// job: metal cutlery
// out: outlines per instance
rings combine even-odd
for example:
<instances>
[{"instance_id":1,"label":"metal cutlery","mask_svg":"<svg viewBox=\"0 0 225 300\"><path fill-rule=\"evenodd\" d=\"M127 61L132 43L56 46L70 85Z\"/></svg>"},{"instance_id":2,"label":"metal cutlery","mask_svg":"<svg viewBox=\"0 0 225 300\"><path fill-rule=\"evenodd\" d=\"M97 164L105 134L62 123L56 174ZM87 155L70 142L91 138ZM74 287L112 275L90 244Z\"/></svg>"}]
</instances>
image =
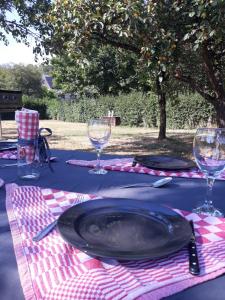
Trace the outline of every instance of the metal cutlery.
<instances>
[{"instance_id":1,"label":"metal cutlery","mask_svg":"<svg viewBox=\"0 0 225 300\"><path fill-rule=\"evenodd\" d=\"M194 226L193 221L191 221L189 222L192 229L192 234L191 239L188 245L189 261L189 272L193 275L199 275L200 271L200 267L199 265L197 249L196 244L195 234L194 230Z\"/></svg>"},{"instance_id":2,"label":"metal cutlery","mask_svg":"<svg viewBox=\"0 0 225 300\"><path fill-rule=\"evenodd\" d=\"M37 242L41 240L45 237L56 227L58 220L58 218L51 223L46 226L37 233L32 239L34 242ZM76 199L73 201L80 201L84 200L84 195L78 195ZM71 206L71 207L75 205L74 202Z\"/></svg>"},{"instance_id":3,"label":"metal cutlery","mask_svg":"<svg viewBox=\"0 0 225 300\"><path fill-rule=\"evenodd\" d=\"M132 167L135 167L138 162L135 160L135 157L132 163Z\"/></svg>"},{"instance_id":4,"label":"metal cutlery","mask_svg":"<svg viewBox=\"0 0 225 300\"><path fill-rule=\"evenodd\" d=\"M44 238L46 236L54 229L57 224L58 219L57 221L57 219L55 220L51 223L45 227L39 232L38 233L37 235L32 238L33 241L37 242Z\"/></svg>"},{"instance_id":5,"label":"metal cutlery","mask_svg":"<svg viewBox=\"0 0 225 300\"><path fill-rule=\"evenodd\" d=\"M130 184L122 186L121 187L121 188L125 188L142 187L149 187L158 188L163 186L171 182L172 181L172 177L167 177L160 179L152 183L138 183Z\"/></svg>"}]
</instances>

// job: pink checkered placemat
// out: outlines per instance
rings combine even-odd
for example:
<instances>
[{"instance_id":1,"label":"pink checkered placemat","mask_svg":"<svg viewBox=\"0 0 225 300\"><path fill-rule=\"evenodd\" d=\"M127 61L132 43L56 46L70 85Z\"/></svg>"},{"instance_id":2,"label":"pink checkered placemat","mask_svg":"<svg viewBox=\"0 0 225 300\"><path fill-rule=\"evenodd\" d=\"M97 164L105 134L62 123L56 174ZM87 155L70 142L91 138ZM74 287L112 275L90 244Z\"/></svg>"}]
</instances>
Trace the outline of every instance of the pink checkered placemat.
<instances>
[{"instance_id":1,"label":"pink checkered placemat","mask_svg":"<svg viewBox=\"0 0 225 300\"><path fill-rule=\"evenodd\" d=\"M10 150L12 151L7 150L9 151L4 151L0 152L0 159L8 159L17 160L17 150ZM57 159L57 157L50 157L50 161L56 161Z\"/></svg>"},{"instance_id":2,"label":"pink checkered placemat","mask_svg":"<svg viewBox=\"0 0 225 300\"><path fill-rule=\"evenodd\" d=\"M104 169L112 171L118 171L136 173L160 176L182 177L189 178L205 178L205 175L197 169L179 171L157 170L141 166L142 165L138 164L132 168L133 158L120 158L122 159L117 159L101 160L101 165ZM70 164L80 166L90 167L92 168L96 166L97 161L95 160L89 161L83 160L79 160L71 159L73 160L68 160L67 163ZM219 176L216 179L225 180L225 172L224 172Z\"/></svg>"},{"instance_id":3,"label":"pink checkered placemat","mask_svg":"<svg viewBox=\"0 0 225 300\"><path fill-rule=\"evenodd\" d=\"M13 159L13 160L17 159L17 150L6 150L8 151L4 151L0 152L0 159Z\"/></svg>"},{"instance_id":4,"label":"pink checkered placemat","mask_svg":"<svg viewBox=\"0 0 225 300\"><path fill-rule=\"evenodd\" d=\"M201 272L200 277L192 276L188 271L188 255L186 247L176 253L160 259L135 261L118 261L111 259L98 260L86 254L64 242L55 229L46 237L38 243L32 242L32 237L41 229L52 221L66 209L72 205L85 201L96 199L94 195L80 194L69 192L26 186L20 187L14 184L6 186L7 194L6 204L20 277L24 293L26 299L56 299L60 300L71 299L160 299L180 291L186 288L216 277L225 272L225 219L197 215L193 213L177 211L182 214L189 220L194 220L198 244L198 249Z\"/></svg>"}]
</instances>

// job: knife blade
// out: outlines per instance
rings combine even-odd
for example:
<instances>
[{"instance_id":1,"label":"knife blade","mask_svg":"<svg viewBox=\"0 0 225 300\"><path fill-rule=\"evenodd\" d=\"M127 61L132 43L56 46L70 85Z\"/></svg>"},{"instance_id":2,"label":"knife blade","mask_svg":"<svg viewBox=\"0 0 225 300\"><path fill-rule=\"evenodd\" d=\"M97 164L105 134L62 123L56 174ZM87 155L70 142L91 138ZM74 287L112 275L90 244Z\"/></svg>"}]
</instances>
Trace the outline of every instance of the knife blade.
<instances>
[{"instance_id":1,"label":"knife blade","mask_svg":"<svg viewBox=\"0 0 225 300\"><path fill-rule=\"evenodd\" d=\"M45 227L39 232L38 233L38 234L31 239L36 242L37 242L41 240L46 236L56 227L57 223L57 218L56 220L49 224Z\"/></svg>"},{"instance_id":2,"label":"knife blade","mask_svg":"<svg viewBox=\"0 0 225 300\"><path fill-rule=\"evenodd\" d=\"M195 234L193 221L192 220L189 222L192 230L192 235L190 241L188 245L189 261L189 272L193 275L199 275L200 271L200 269L198 257Z\"/></svg>"}]
</instances>

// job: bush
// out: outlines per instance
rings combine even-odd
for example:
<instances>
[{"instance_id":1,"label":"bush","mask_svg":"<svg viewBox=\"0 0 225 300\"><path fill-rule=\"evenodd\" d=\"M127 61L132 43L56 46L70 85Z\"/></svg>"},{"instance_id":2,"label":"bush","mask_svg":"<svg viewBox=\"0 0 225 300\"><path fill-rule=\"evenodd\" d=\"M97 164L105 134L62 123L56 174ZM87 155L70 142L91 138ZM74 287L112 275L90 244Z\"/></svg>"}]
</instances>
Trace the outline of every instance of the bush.
<instances>
[{"instance_id":1,"label":"bush","mask_svg":"<svg viewBox=\"0 0 225 300\"><path fill-rule=\"evenodd\" d=\"M40 119L48 119L49 117L47 111L47 107L50 100L48 98L38 99L26 96L23 96L22 101L23 107L28 108L26 109L30 109L37 110L38 111L40 115Z\"/></svg>"},{"instance_id":2,"label":"bush","mask_svg":"<svg viewBox=\"0 0 225 300\"><path fill-rule=\"evenodd\" d=\"M148 101L145 95L135 92L137 93L132 93L120 96L115 99L115 109L116 115L120 116L121 118L121 123L122 125L133 126L144 126L145 109L146 107L145 105Z\"/></svg>"},{"instance_id":3,"label":"bush","mask_svg":"<svg viewBox=\"0 0 225 300\"><path fill-rule=\"evenodd\" d=\"M211 118L213 121L215 118L215 111L212 105L210 104L198 94L189 94L185 95L180 95L176 98L172 99L168 102L167 109L167 124L168 128L175 129L190 129L198 127L206 126L208 121Z\"/></svg>"},{"instance_id":4,"label":"bush","mask_svg":"<svg viewBox=\"0 0 225 300\"><path fill-rule=\"evenodd\" d=\"M129 94L122 94L118 96L102 96L96 99L92 98L85 98L78 100L74 100L66 101L53 98L35 99L23 97L23 103L25 107L32 109L38 110L42 119L53 119L72 122L87 122L88 119L106 116L109 110L114 111L114 115L121 117L121 125L128 126L136 126L155 127L159 126L159 112L158 97L153 93L145 94L138 92L134 92ZM181 95L167 100L167 128L176 129L188 129L195 128L199 126L205 126L210 118L215 119L215 112L212 106L197 94L191 94L189 95Z\"/></svg>"}]
</instances>

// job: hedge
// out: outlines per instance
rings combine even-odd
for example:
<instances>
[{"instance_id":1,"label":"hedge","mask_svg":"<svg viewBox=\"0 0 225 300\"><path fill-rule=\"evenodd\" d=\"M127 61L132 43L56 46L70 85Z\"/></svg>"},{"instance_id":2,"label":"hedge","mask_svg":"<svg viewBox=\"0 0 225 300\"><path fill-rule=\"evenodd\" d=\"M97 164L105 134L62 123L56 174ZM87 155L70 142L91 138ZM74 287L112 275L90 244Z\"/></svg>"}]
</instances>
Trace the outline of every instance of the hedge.
<instances>
[{"instance_id":1,"label":"hedge","mask_svg":"<svg viewBox=\"0 0 225 300\"><path fill-rule=\"evenodd\" d=\"M121 125L128 126L134 126L157 127L159 124L159 109L157 96L152 93L147 95L139 92L133 92L133 93L116 96L103 96L96 99L87 98L78 100L69 101L45 98L40 100L36 99L28 99L24 100L24 106L34 109L39 111L42 119L52 119L73 122L86 122L89 118L99 117L107 115L109 110L114 111L114 115L121 117ZM215 112L212 106L197 94L185 94L167 100L167 128L176 129L188 129L195 128L198 126L205 126L210 118L215 119Z\"/></svg>"}]
</instances>

